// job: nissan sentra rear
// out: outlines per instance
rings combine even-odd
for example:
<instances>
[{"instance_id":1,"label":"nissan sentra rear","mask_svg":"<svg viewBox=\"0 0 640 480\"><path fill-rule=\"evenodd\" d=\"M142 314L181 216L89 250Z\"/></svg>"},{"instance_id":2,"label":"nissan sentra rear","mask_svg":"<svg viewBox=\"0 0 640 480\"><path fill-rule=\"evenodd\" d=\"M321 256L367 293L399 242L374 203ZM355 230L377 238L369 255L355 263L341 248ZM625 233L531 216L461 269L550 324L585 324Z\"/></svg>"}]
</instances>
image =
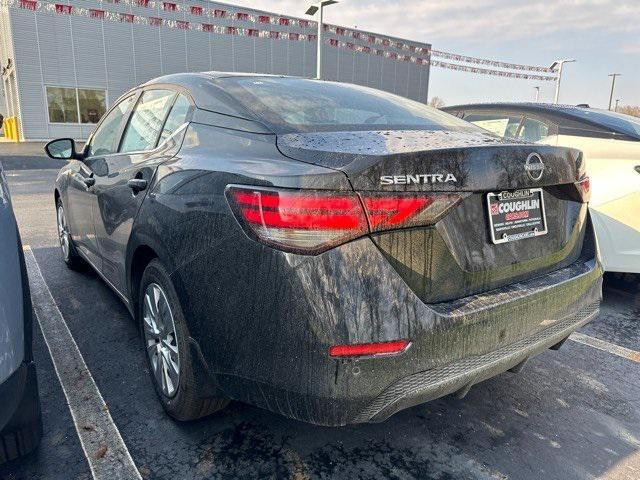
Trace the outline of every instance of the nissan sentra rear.
<instances>
[{"instance_id":1,"label":"nissan sentra rear","mask_svg":"<svg viewBox=\"0 0 640 480\"><path fill-rule=\"evenodd\" d=\"M96 232L117 232L125 264L121 269L115 261L114 241L105 242L111 255L103 258L105 275L113 285L126 285L127 305L141 321L157 391L168 413L184 421L221 409L231 398L324 426L385 420L396 411L449 394L464 396L474 384L507 371L518 372L531 357L546 350L559 348L572 332L596 317L600 305L602 273L588 209L590 187L580 151L502 140L456 118L407 99L359 86L292 78L226 74L167 76L142 88L155 89L176 83L191 95L194 105L187 124L157 148L161 158L149 157L151 173L138 178L117 198L104 189L91 221L118 221L125 205L135 221L95 225ZM123 242L124 231L132 223L130 234Z\"/></svg>"}]
</instances>

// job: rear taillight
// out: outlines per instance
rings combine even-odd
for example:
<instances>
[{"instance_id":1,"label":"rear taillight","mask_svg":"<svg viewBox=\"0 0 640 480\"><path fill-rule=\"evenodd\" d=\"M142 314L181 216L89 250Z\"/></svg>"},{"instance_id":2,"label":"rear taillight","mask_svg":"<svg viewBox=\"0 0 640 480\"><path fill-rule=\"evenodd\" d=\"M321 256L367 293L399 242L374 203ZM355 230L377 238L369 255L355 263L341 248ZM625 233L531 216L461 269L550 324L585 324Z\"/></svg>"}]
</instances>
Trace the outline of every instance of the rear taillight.
<instances>
[{"instance_id":1,"label":"rear taillight","mask_svg":"<svg viewBox=\"0 0 640 480\"><path fill-rule=\"evenodd\" d=\"M398 228L404 228L418 226L432 225L442 218L449 210L461 201L462 196L457 194L432 194L398 193L388 194L365 193L360 195L366 211L370 227L372 232Z\"/></svg>"},{"instance_id":2,"label":"rear taillight","mask_svg":"<svg viewBox=\"0 0 640 480\"><path fill-rule=\"evenodd\" d=\"M357 195L353 193L342 193L319 191L305 191L262 189L239 187L230 187L226 192L236 215L255 237L262 242L286 251L311 254L318 253L368 233L367 222Z\"/></svg>"},{"instance_id":3,"label":"rear taillight","mask_svg":"<svg viewBox=\"0 0 640 480\"><path fill-rule=\"evenodd\" d=\"M583 178L579 181L574 184L578 194L580 201L584 203L588 203L591 197L591 193L590 180L588 176Z\"/></svg>"},{"instance_id":4,"label":"rear taillight","mask_svg":"<svg viewBox=\"0 0 640 480\"><path fill-rule=\"evenodd\" d=\"M285 251L306 254L317 254L354 239L373 232L391 229L433 224L461 200L462 196L453 194L408 194L402 193L362 194L316 190L296 190L235 186L231 186L226 190L230 205L245 230L260 241Z\"/></svg>"}]
</instances>

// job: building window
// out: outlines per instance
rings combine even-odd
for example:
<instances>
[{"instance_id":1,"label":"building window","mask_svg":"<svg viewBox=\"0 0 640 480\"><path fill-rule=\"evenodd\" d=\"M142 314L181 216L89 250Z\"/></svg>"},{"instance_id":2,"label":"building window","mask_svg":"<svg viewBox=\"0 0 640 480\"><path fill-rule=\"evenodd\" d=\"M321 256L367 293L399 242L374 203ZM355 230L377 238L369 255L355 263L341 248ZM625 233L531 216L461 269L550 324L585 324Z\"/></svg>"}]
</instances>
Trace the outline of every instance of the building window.
<instances>
[{"instance_id":1,"label":"building window","mask_svg":"<svg viewBox=\"0 0 640 480\"><path fill-rule=\"evenodd\" d=\"M47 86L46 88L49 119L50 123L96 124L104 114L106 110L106 91L95 89L80 89L61 87L51 87Z\"/></svg>"},{"instance_id":2,"label":"building window","mask_svg":"<svg viewBox=\"0 0 640 480\"><path fill-rule=\"evenodd\" d=\"M96 124L104 114L106 110L106 92L102 90L78 89L79 105L80 122L86 124Z\"/></svg>"},{"instance_id":3,"label":"building window","mask_svg":"<svg viewBox=\"0 0 640 480\"><path fill-rule=\"evenodd\" d=\"M49 121L53 123L78 123L78 108L77 103L76 90L71 88L47 87L47 98L49 117Z\"/></svg>"}]
</instances>

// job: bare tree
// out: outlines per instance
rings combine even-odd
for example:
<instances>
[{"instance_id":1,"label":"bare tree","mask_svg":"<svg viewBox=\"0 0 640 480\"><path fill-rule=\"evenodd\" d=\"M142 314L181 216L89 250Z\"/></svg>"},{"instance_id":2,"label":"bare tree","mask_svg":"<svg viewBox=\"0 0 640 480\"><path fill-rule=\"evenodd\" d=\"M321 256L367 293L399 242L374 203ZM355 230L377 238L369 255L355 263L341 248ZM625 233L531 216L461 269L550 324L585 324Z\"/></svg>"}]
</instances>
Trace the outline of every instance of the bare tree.
<instances>
[{"instance_id":1,"label":"bare tree","mask_svg":"<svg viewBox=\"0 0 640 480\"><path fill-rule=\"evenodd\" d=\"M623 107L619 107L617 111L621 113L638 117L640 117L640 106L621 106Z\"/></svg>"},{"instance_id":2,"label":"bare tree","mask_svg":"<svg viewBox=\"0 0 640 480\"><path fill-rule=\"evenodd\" d=\"M435 96L437 97L432 97L428 104L430 106L436 108L441 108L445 106L445 104L444 100L439 97Z\"/></svg>"}]
</instances>

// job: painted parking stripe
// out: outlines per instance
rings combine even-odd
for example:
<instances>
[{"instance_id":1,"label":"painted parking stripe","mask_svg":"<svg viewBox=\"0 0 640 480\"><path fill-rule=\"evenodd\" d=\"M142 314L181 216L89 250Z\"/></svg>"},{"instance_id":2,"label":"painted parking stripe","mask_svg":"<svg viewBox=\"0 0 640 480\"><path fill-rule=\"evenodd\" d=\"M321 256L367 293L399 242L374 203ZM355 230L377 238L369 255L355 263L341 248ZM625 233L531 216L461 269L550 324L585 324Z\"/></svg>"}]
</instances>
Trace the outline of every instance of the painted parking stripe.
<instances>
[{"instance_id":1,"label":"painted parking stripe","mask_svg":"<svg viewBox=\"0 0 640 480\"><path fill-rule=\"evenodd\" d=\"M104 400L61 313L57 307L30 247L24 247L34 309L54 366L68 404L80 442L95 480L133 480L142 478L111 416Z\"/></svg>"},{"instance_id":2,"label":"painted parking stripe","mask_svg":"<svg viewBox=\"0 0 640 480\"><path fill-rule=\"evenodd\" d=\"M574 332L570 338L571 340L612 354L632 361L640 363L640 352L617 345L579 332Z\"/></svg>"}]
</instances>

